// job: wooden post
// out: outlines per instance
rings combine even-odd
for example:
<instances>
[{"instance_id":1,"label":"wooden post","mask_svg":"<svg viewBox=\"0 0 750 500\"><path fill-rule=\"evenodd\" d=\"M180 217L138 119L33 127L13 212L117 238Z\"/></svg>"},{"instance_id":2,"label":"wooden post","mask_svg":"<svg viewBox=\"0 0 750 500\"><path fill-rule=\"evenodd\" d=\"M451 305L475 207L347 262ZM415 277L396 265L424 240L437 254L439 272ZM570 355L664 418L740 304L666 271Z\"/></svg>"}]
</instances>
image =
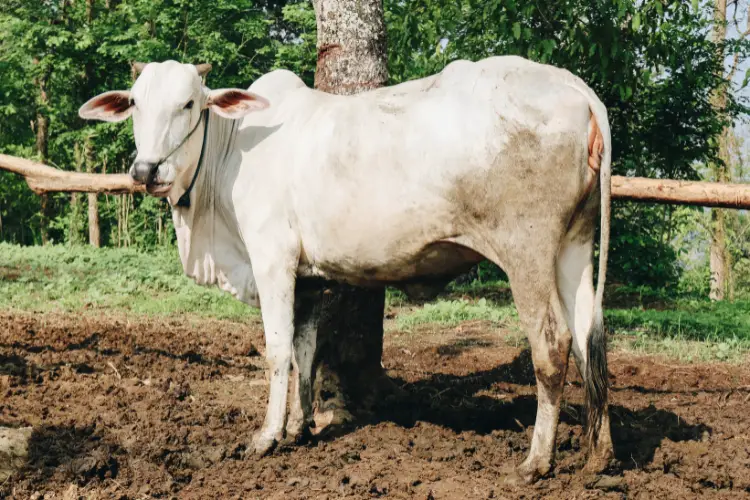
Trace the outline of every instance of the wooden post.
<instances>
[{"instance_id":1,"label":"wooden post","mask_svg":"<svg viewBox=\"0 0 750 500\"><path fill-rule=\"evenodd\" d=\"M89 244L96 248L100 248L100 228L99 223L98 196L96 192L90 192L88 195L88 222ZM95 162L92 140L91 136L87 136L85 144L85 159L87 174L94 174Z\"/></svg>"}]
</instances>

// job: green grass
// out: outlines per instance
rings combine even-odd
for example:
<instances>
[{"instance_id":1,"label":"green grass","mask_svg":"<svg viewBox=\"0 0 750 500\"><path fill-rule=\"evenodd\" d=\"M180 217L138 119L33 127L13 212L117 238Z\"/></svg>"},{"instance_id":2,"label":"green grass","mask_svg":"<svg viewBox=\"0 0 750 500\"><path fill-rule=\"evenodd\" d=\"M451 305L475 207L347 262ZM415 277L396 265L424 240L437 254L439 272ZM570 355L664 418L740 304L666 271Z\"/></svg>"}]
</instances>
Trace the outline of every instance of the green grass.
<instances>
[{"instance_id":1,"label":"green grass","mask_svg":"<svg viewBox=\"0 0 750 500\"><path fill-rule=\"evenodd\" d=\"M641 354L658 354L688 362L703 361L720 361L743 362L747 360L747 356L750 351L750 341L735 338L716 341L697 341L677 336L660 338L651 336L645 333L638 333L631 336L621 333L614 336L611 343L617 348Z\"/></svg>"},{"instance_id":2,"label":"green grass","mask_svg":"<svg viewBox=\"0 0 750 500\"><path fill-rule=\"evenodd\" d=\"M407 330L419 325L432 323L448 326L453 326L466 321L484 320L507 326L517 326L517 314L514 306L510 305L502 306L493 303L483 298L476 301L470 301L465 299L453 300L440 299L435 302L426 304L407 313L397 317L397 324L399 328Z\"/></svg>"},{"instance_id":3,"label":"green grass","mask_svg":"<svg viewBox=\"0 0 750 500\"><path fill-rule=\"evenodd\" d=\"M671 298L666 291L639 290L636 300L632 297L622 300L623 291L612 289L613 304L605 310L606 323L612 334L612 344L620 348L642 353L661 354L687 361L728 360L743 360L750 351L750 302L746 301L713 303L705 300ZM509 296L508 284L504 282L476 283L449 286L445 298L413 309L397 317L396 325L403 330L430 323L452 326L464 321L486 320L520 331L517 314ZM394 302L406 304L406 297L395 293ZM457 300L449 300L457 296L462 297Z\"/></svg>"},{"instance_id":4,"label":"green grass","mask_svg":"<svg viewBox=\"0 0 750 500\"><path fill-rule=\"evenodd\" d=\"M665 354L671 357L687 361L708 361L712 360L743 361L750 352L750 302L745 301L712 303L708 301L690 300L678 300L668 305L670 309L660 310L636 308L622 309L609 309L604 313L609 327L615 334L613 338L614 344L622 348L637 352L656 354Z\"/></svg>"},{"instance_id":5,"label":"green grass","mask_svg":"<svg viewBox=\"0 0 750 500\"><path fill-rule=\"evenodd\" d=\"M746 301L712 303L707 301L689 300L681 300L669 305L669 309L661 310L636 308L622 309L610 309L605 312L609 327L620 333L645 333L656 338L678 338L688 340L719 342L730 339L750 342L750 302Z\"/></svg>"},{"instance_id":6,"label":"green grass","mask_svg":"<svg viewBox=\"0 0 750 500\"><path fill-rule=\"evenodd\" d=\"M214 287L200 287L183 274L177 250L173 248L164 248L147 252L131 249L53 246L41 247L24 247L0 243L0 307L35 311L125 310L138 314L191 314L216 318L240 320L258 314L257 309L253 309Z\"/></svg>"},{"instance_id":7,"label":"green grass","mask_svg":"<svg viewBox=\"0 0 750 500\"><path fill-rule=\"evenodd\" d=\"M57 246L39 247L23 247L0 243L0 308L30 311L123 311L143 315L192 315L241 321L258 314L258 310L249 307L214 287L200 287L184 276L176 249L164 248L149 250ZM640 291L636 294L613 287L605 314L613 345L638 352L659 353L687 360L740 359L750 351L750 301L712 303L706 300L674 298L667 291ZM396 314L394 325L398 330L409 331L421 325L455 326L463 322L483 320L519 334L520 327L507 282L480 283L475 282L461 285L451 284L439 300L422 305L411 303L406 295L394 289L387 289L388 308Z\"/></svg>"}]
</instances>

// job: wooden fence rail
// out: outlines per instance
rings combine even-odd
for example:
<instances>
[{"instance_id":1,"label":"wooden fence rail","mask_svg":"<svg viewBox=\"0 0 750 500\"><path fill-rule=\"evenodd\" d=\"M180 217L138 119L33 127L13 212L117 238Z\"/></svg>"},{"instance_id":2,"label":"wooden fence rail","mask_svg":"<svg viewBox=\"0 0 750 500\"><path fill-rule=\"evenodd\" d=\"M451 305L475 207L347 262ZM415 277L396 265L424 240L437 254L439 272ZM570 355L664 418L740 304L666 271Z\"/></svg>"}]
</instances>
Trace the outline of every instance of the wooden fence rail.
<instances>
[{"instance_id":1,"label":"wooden fence rail","mask_svg":"<svg viewBox=\"0 0 750 500\"><path fill-rule=\"evenodd\" d=\"M735 184L632 177L612 176L612 193L614 199L642 202L742 209L750 209L750 184ZM38 194L57 192L133 193L145 191L144 187L134 184L130 176L126 174L92 174L64 171L26 159L0 154L0 168L22 175L31 189Z\"/></svg>"}]
</instances>

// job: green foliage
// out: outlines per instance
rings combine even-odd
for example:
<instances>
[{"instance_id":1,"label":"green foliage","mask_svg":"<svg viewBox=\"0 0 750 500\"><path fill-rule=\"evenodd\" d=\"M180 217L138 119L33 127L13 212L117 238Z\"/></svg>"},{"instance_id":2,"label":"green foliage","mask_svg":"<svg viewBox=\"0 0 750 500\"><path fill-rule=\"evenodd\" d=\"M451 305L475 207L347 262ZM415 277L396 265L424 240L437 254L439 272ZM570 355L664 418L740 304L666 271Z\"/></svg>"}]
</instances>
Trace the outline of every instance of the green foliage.
<instances>
[{"instance_id":1,"label":"green foliage","mask_svg":"<svg viewBox=\"0 0 750 500\"><path fill-rule=\"evenodd\" d=\"M286 4L282 10L284 20L292 27L296 35L289 43L279 44L274 69L280 68L290 70L299 76L310 86L314 86L314 77L317 57L316 42L316 19L313 7L310 2L303 1Z\"/></svg>"},{"instance_id":2,"label":"green foliage","mask_svg":"<svg viewBox=\"0 0 750 500\"><path fill-rule=\"evenodd\" d=\"M389 37L389 62L392 82L400 82L436 72L456 58L474 60L493 55L514 54L566 68L586 81L607 105L613 134L614 171L623 175L685 179L697 179L696 163L716 158L717 134L736 116L747 109L730 94L726 115L717 113L710 100L713 91L723 85L723 58L715 57L718 52L746 57L748 42L712 42L709 36L713 12L682 0L609 0L603 3L580 0L518 2L514 0L390 0L386 2ZM669 238L673 221L663 217L663 207L617 205L614 212L610 276L617 281L662 287L675 285L681 270Z\"/></svg>"},{"instance_id":3,"label":"green foliage","mask_svg":"<svg viewBox=\"0 0 750 500\"><path fill-rule=\"evenodd\" d=\"M470 271L456 279L452 284L453 289L457 291L463 286L473 287L482 284L493 286L501 282L507 283L508 279L507 275L501 268L489 261L484 260L472 268Z\"/></svg>"},{"instance_id":4,"label":"green foliage","mask_svg":"<svg viewBox=\"0 0 750 500\"><path fill-rule=\"evenodd\" d=\"M701 177L696 167L716 158L717 132L746 108L730 93L726 114L711 107L710 95L722 84L723 60L715 54L747 56L749 43L732 41L713 43L710 37L712 14L705 4L680 0L607 0L603 2L564 0L552 3L541 0L385 0L390 83L396 83L438 72L452 60L514 54L567 68L590 84L608 107L613 131L615 171L620 174L691 179ZM129 62L173 59L184 62L211 62L214 67L206 82L213 87L248 87L259 75L278 67L294 71L312 86L316 61L316 19L309 0L105 0L71 1L4 0L0 5L0 152L34 158L37 117L49 118L48 162L70 170L76 164L75 149L90 141L98 171L124 172L134 147L130 125L84 122L77 117L77 108L90 97L106 90L129 88L132 79ZM610 280L635 286L701 288L696 262L700 258L685 251L705 239L699 214L665 213L664 207L618 204L614 211ZM99 196L102 243L146 248L175 241L166 205L142 195L130 197ZM20 178L0 172L0 240L26 244L40 244L40 202ZM68 193L49 197L50 238L57 243L85 240L85 198L73 214ZM750 288L747 216L729 227L738 298ZM492 282L508 278L496 266L483 262L464 281Z\"/></svg>"},{"instance_id":5,"label":"green foliage","mask_svg":"<svg viewBox=\"0 0 750 500\"><path fill-rule=\"evenodd\" d=\"M510 292L510 287L507 279L486 279L480 275L480 277L472 281L455 280L447 286L448 293L464 293L476 295L494 294L500 292ZM494 266L494 269L500 269Z\"/></svg>"},{"instance_id":6,"label":"green foliage","mask_svg":"<svg viewBox=\"0 0 750 500\"><path fill-rule=\"evenodd\" d=\"M271 0L118 0L62 1L6 0L0 6L0 73L0 152L26 157L34 157L35 130L31 126L41 116L49 119L48 163L68 169L75 165L75 146L91 141L99 171L125 172L134 147L131 126L120 124L83 122L77 115L78 108L92 96L108 90L129 88L132 81L130 62L172 59L190 63L209 62L214 66L207 83L214 87L247 87L256 78L276 66L280 47L294 43L295 36L281 8L287 5L288 17L295 22L302 19L288 3ZM40 243L39 199L29 191L21 179L2 173L0 177L0 213L3 217L2 240L28 244ZM153 217L163 217L164 208L137 194L132 201L130 226L135 244L148 246L159 240ZM59 242L65 241L71 222L69 195L52 196L48 209L58 221L51 226L51 240ZM111 199L99 199L105 244L116 223ZM282 51L283 59L296 69L305 70L303 63L294 64L296 52Z\"/></svg>"},{"instance_id":7,"label":"green foliage","mask_svg":"<svg viewBox=\"0 0 750 500\"><path fill-rule=\"evenodd\" d=\"M677 254L668 236L669 226L665 221L664 208L632 203L615 203L612 211L618 215L612 221L610 245L611 251L609 260L607 277L609 282L626 284L632 286L646 285L656 288L669 288L677 285L681 269L678 267Z\"/></svg>"},{"instance_id":8,"label":"green foliage","mask_svg":"<svg viewBox=\"0 0 750 500\"><path fill-rule=\"evenodd\" d=\"M136 314L189 314L223 318L242 319L257 314L257 310L249 307L216 288L200 287L184 275L176 249L163 247L157 251L142 252L135 249L111 248L96 249L86 246L69 247L56 245L29 248L0 242L0 307L37 311L59 310L73 312L79 311L126 310Z\"/></svg>"}]
</instances>

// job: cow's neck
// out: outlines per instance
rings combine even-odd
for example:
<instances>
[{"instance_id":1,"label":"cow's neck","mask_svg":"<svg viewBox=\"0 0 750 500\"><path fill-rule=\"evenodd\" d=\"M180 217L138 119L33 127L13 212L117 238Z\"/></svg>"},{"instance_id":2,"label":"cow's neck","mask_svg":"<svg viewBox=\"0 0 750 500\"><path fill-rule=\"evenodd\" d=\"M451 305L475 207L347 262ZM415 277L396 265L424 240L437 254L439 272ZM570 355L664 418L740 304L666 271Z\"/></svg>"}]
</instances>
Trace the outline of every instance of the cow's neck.
<instances>
[{"instance_id":1,"label":"cow's neck","mask_svg":"<svg viewBox=\"0 0 750 500\"><path fill-rule=\"evenodd\" d=\"M235 213L231 198L231 189L240 164L232 154L239 121L225 119L211 112L208 128L203 162L192 192L190 208L173 207L173 218L179 251L184 272L198 283L205 285L217 284L242 300L251 301L247 296L252 290L252 273L246 251L238 232Z\"/></svg>"}]
</instances>

